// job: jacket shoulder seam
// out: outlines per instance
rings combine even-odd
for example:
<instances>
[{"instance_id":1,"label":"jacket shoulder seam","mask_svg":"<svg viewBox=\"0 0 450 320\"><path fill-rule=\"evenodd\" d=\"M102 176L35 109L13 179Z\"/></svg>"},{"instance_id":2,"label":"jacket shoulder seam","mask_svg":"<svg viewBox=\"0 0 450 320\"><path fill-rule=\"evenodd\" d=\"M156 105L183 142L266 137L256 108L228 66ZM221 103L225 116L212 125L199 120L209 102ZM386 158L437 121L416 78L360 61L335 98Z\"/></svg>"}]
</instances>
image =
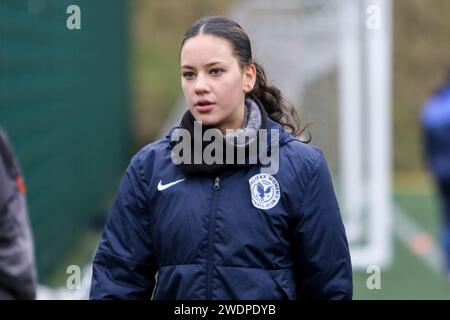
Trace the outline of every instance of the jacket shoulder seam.
<instances>
[{"instance_id":1,"label":"jacket shoulder seam","mask_svg":"<svg viewBox=\"0 0 450 320\"><path fill-rule=\"evenodd\" d=\"M322 151L318 150L318 156L311 162L313 162L313 166L307 177L306 181L308 181L305 187L305 195L308 190L310 186L312 179L312 178L317 171L319 167L323 160ZM304 202L305 198L302 198L301 203L299 207L300 209L300 213L302 212L305 204Z\"/></svg>"},{"instance_id":2,"label":"jacket shoulder seam","mask_svg":"<svg viewBox=\"0 0 450 320\"><path fill-rule=\"evenodd\" d=\"M153 264L137 261L127 258L121 256L113 253L104 249L100 248L98 250L99 254L100 253L120 259L134 264L137 264L151 267L152 265Z\"/></svg>"}]
</instances>

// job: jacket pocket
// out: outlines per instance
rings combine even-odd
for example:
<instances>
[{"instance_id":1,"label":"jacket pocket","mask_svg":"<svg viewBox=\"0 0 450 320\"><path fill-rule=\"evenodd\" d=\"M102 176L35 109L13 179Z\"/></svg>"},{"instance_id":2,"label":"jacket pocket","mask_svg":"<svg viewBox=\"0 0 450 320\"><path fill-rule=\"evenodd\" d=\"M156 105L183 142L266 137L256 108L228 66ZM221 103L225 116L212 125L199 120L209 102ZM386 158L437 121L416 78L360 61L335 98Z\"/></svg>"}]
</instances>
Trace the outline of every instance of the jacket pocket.
<instances>
[{"instance_id":1,"label":"jacket pocket","mask_svg":"<svg viewBox=\"0 0 450 320\"><path fill-rule=\"evenodd\" d=\"M283 293L286 300L296 300L295 280L292 269L285 269L269 270L269 272L278 287Z\"/></svg>"}]
</instances>

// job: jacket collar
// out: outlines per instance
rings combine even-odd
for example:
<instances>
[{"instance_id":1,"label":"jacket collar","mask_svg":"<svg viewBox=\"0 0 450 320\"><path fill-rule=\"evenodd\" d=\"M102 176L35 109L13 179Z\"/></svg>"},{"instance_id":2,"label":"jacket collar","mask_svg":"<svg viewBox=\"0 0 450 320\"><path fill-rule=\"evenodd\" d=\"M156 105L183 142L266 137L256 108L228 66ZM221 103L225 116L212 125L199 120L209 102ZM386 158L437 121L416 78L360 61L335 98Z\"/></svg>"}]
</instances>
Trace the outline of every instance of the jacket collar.
<instances>
[{"instance_id":1,"label":"jacket collar","mask_svg":"<svg viewBox=\"0 0 450 320\"><path fill-rule=\"evenodd\" d=\"M185 113L179 126L171 129L166 137L169 140L168 149L172 150L178 143L181 143L182 139L179 139L177 129L186 129L190 134L190 157L188 163L181 162L177 164L186 175L216 175L225 171L247 167L260 163L260 152L250 154L250 150L257 150L251 147L252 144L256 144L259 151L260 145L267 148L261 156L271 156L272 146L278 143L278 148L284 144L294 139L291 134L285 131L281 125L272 120L268 117L264 108L260 101L256 98L251 96L253 100L256 104L260 111L261 117L261 124L260 129L268 129L263 133L258 131L256 138L244 145L231 144L222 137L223 153L218 156L222 161L222 163L215 163L209 164L205 163L202 156L205 149L211 142L209 141L201 141L201 150L196 150L201 152L201 163L194 163L194 144L195 146L194 138L198 139L199 131L195 136L194 125L195 119L189 111ZM235 161L232 163L226 163L226 159L227 152L234 148ZM245 149L245 163L239 163L237 160L238 149ZM278 141L272 141L272 136L274 132L278 134ZM203 126L201 133L201 138L206 130L213 127ZM258 139L266 139L265 143L260 144ZM182 157L177 159L182 160Z\"/></svg>"},{"instance_id":2,"label":"jacket collar","mask_svg":"<svg viewBox=\"0 0 450 320\"><path fill-rule=\"evenodd\" d=\"M296 140L291 133L287 132L281 125L273 120L268 116L264 110L263 116L265 119L265 125L268 130L267 140L267 144L270 149L270 145L272 130L277 130L279 138L279 145L281 146L293 140ZM172 135L176 132L174 131L183 127L179 125L171 128L168 132L165 137L169 142L167 148L171 150L177 143L177 141L171 139ZM263 105L257 100L259 106Z\"/></svg>"}]
</instances>

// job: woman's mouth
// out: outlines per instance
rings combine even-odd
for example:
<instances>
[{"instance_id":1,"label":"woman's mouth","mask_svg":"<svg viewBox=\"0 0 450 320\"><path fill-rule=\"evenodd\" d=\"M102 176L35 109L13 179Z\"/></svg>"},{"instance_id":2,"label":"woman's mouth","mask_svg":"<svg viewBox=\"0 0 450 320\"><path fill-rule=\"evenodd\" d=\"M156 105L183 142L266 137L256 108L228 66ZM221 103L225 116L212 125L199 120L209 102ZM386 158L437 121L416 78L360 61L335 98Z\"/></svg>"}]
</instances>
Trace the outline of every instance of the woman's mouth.
<instances>
[{"instance_id":1,"label":"woman's mouth","mask_svg":"<svg viewBox=\"0 0 450 320\"><path fill-rule=\"evenodd\" d=\"M194 107L196 111L203 113L208 112L212 109L215 103L205 99L202 99L196 102Z\"/></svg>"}]
</instances>

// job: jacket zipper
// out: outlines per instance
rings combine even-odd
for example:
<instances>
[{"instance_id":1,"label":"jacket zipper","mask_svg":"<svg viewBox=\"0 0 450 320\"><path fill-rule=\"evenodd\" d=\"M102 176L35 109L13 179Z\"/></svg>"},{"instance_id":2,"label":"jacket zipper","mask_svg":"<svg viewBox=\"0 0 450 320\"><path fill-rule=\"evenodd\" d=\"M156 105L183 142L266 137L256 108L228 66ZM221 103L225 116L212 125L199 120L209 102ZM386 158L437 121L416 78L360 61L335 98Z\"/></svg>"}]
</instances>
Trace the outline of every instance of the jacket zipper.
<instances>
[{"instance_id":1,"label":"jacket zipper","mask_svg":"<svg viewBox=\"0 0 450 320\"><path fill-rule=\"evenodd\" d=\"M213 188L214 190L211 208L210 220L209 229L209 241L208 245L207 264L207 271L206 292L206 299L211 301L212 297L212 259L214 235L215 218L216 204L218 192L220 188L220 177L215 177L214 184Z\"/></svg>"}]
</instances>

